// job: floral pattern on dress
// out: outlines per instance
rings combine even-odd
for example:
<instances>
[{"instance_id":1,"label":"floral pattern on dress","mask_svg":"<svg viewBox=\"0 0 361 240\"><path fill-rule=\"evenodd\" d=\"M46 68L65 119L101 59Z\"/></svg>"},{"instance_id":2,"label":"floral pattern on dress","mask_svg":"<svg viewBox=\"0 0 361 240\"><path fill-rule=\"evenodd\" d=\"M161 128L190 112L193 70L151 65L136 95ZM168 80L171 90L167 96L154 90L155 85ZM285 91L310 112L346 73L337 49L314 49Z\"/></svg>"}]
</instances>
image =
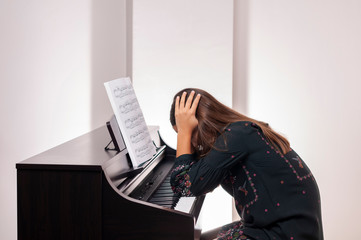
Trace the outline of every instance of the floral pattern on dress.
<instances>
[{"instance_id":1,"label":"floral pattern on dress","mask_svg":"<svg viewBox=\"0 0 361 240\"><path fill-rule=\"evenodd\" d=\"M243 229L244 227L240 221L223 226L222 228L219 232L217 236L217 240L240 240L238 239L247 240L252 240L245 235L244 236Z\"/></svg>"},{"instance_id":2,"label":"floral pattern on dress","mask_svg":"<svg viewBox=\"0 0 361 240\"><path fill-rule=\"evenodd\" d=\"M319 192L315 179L306 164L292 148L285 154L281 153L271 144L267 140L259 127L248 122L232 123L223 136L227 139L227 151L218 151L224 147L224 140L221 135L215 143L215 147L204 157L200 158L194 154L185 154L176 158L171 177L171 184L173 191L183 196L198 196L213 190L220 184L234 198L237 211L242 220L225 226L219 231L218 240L230 240L243 239L247 240L266 239L303 239L302 236L309 236L309 239L323 239L323 235ZM280 226L284 237L280 238Z\"/></svg>"},{"instance_id":3,"label":"floral pattern on dress","mask_svg":"<svg viewBox=\"0 0 361 240\"><path fill-rule=\"evenodd\" d=\"M188 173L189 169L190 169L193 162L192 162L188 165L183 164L173 168L172 173L172 174L176 174L174 183L172 186L172 188L173 192L179 194L183 196L193 196L192 192L190 190L192 184L190 180L190 177Z\"/></svg>"}]
</instances>

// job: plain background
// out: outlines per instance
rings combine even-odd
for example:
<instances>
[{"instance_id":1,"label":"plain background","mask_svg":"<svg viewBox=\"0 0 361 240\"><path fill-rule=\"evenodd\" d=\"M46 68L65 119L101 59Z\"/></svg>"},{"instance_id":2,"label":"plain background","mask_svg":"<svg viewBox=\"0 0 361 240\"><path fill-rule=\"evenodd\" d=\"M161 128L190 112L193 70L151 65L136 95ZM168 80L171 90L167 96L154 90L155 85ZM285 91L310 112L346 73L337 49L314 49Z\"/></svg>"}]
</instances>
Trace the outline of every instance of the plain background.
<instances>
[{"instance_id":1,"label":"plain background","mask_svg":"<svg viewBox=\"0 0 361 240\"><path fill-rule=\"evenodd\" d=\"M133 3L133 76L134 86L147 123L153 125L160 125L160 134L167 144L176 149L176 134L169 121L169 113L174 95L181 90L188 87L194 87L204 89L228 106L232 106L233 19L233 0L214 1L204 0L188 0L178 1L156 0L138 0ZM200 221L201 228L205 231L230 222L232 218L232 198L223 189L219 188L208 194L202 208Z\"/></svg>"},{"instance_id":2,"label":"plain background","mask_svg":"<svg viewBox=\"0 0 361 240\"><path fill-rule=\"evenodd\" d=\"M356 0L275 0L233 1L214 0L205 2L204 8L194 7L187 1L190 11L168 15L170 21L192 15L207 16L206 10L216 5L220 7L221 19L233 16L232 46L224 46L225 41L208 49L232 47L232 76L225 75L217 81L232 81L232 103L235 108L253 117L270 123L273 128L287 136L295 150L300 154L312 170L319 185L321 194L325 239L356 239L361 233L359 226L361 194L359 188L361 164L358 152L361 133L361 95L361 26L361 2ZM70 1L48 1L0 0L0 126L1 130L0 145L0 210L0 239L16 239L16 163L104 124L112 113L103 85L107 81L130 74L129 67L136 59L129 62L129 30L126 25L126 10L128 1L113 0L105 1L88 0ZM153 95L167 90L156 84L153 79L146 84ZM201 62L195 62L190 76L206 74ZM156 0L153 4L162 10L166 1ZM167 109L166 115L159 114L159 122L169 118ZM228 68L220 68L218 74L222 76ZM214 24L213 20L203 19L210 24ZM156 70L163 66L152 65ZM225 61L230 61L225 53ZM161 48L157 54L162 54ZM136 86L136 74L134 80Z\"/></svg>"}]
</instances>

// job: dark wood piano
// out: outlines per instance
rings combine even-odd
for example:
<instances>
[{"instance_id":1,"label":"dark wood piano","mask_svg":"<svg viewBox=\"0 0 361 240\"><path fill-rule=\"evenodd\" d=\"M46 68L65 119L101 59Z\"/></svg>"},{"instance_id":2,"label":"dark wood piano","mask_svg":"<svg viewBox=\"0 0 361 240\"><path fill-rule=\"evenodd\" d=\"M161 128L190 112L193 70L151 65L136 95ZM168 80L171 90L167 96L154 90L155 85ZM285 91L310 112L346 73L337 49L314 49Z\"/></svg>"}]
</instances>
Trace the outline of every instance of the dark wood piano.
<instances>
[{"instance_id":1,"label":"dark wood piano","mask_svg":"<svg viewBox=\"0 0 361 240\"><path fill-rule=\"evenodd\" d=\"M144 167L137 169L131 169L127 163L128 158L126 152L105 151L104 146L111 140L105 126L16 164L17 172L18 220L18 239L101 239L105 240L120 239L192 240L194 239L195 223L197 219L205 196L194 198L180 198L172 193L169 183L169 172L175 161L175 151L166 145L158 149L156 155ZM155 140L161 144L159 137Z\"/></svg>"}]
</instances>

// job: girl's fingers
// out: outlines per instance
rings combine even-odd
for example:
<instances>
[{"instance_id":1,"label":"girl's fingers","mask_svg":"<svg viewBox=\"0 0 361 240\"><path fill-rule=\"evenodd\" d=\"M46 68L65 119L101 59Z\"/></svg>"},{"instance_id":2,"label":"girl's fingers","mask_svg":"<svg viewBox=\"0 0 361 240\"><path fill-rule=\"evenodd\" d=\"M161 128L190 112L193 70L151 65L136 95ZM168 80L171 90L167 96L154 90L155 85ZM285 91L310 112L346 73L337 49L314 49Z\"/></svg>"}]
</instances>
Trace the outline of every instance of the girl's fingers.
<instances>
[{"instance_id":1,"label":"girl's fingers","mask_svg":"<svg viewBox=\"0 0 361 240\"><path fill-rule=\"evenodd\" d=\"M177 96L175 102L175 113L178 113L179 108L179 104L180 98L181 97Z\"/></svg>"},{"instance_id":2,"label":"girl's fingers","mask_svg":"<svg viewBox=\"0 0 361 240\"><path fill-rule=\"evenodd\" d=\"M192 102L195 92L193 91L192 90L187 100L185 107L186 109L190 109L192 104Z\"/></svg>"},{"instance_id":3,"label":"girl's fingers","mask_svg":"<svg viewBox=\"0 0 361 240\"><path fill-rule=\"evenodd\" d=\"M185 109L186 111L189 110L193 112L195 112L199 103L201 96L202 95L198 94L197 95L195 99L194 97L195 93L195 91L192 91L189 96L186 102L186 100L187 92L183 92L181 96L177 96L175 100L175 113L177 113L181 110ZM193 99L193 97L194 98L194 102Z\"/></svg>"},{"instance_id":4,"label":"girl's fingers","mask_svg":"<svg viewBox=\"0 0 361 240\"><path fill-rule=\"evenodd\" d=\"M195 112L199 103L201 96L201 94L197 94L197 95L192 104L191 111L194 112Z\"/></svg>"},{"instance_id":5,"label":"girl's fingers","mask_svg":"<svg viewBox=\"0 0 361 240\"><path fill-rule=\"evenodd\" d=\"M179 108L184 108L185 104L185 99L187 94L188 93L184 92L183 93L180 100L180 104Z\"/></svg>"}]
</instances>

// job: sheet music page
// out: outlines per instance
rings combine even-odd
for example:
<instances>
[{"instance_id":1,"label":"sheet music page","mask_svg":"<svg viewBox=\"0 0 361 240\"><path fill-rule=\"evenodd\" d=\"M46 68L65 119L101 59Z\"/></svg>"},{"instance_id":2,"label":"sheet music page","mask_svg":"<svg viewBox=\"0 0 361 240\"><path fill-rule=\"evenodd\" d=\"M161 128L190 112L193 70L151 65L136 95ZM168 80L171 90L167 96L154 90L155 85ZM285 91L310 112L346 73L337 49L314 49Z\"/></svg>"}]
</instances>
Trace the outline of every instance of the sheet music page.
<instances>
[{"instance_id":1,"label":"sheet music page","mask_svg":"<svg viewBox=\"0 0 361 240\"><path fill-rule=\"evenodd\" d=\"M125 143L131 159L134 168L148 160L150 160L156 152L155 146L152 142L148 129L133 88L130 78L120 78L104 83L113 111L115 115Z\"/></svg>"}]
</instances>

